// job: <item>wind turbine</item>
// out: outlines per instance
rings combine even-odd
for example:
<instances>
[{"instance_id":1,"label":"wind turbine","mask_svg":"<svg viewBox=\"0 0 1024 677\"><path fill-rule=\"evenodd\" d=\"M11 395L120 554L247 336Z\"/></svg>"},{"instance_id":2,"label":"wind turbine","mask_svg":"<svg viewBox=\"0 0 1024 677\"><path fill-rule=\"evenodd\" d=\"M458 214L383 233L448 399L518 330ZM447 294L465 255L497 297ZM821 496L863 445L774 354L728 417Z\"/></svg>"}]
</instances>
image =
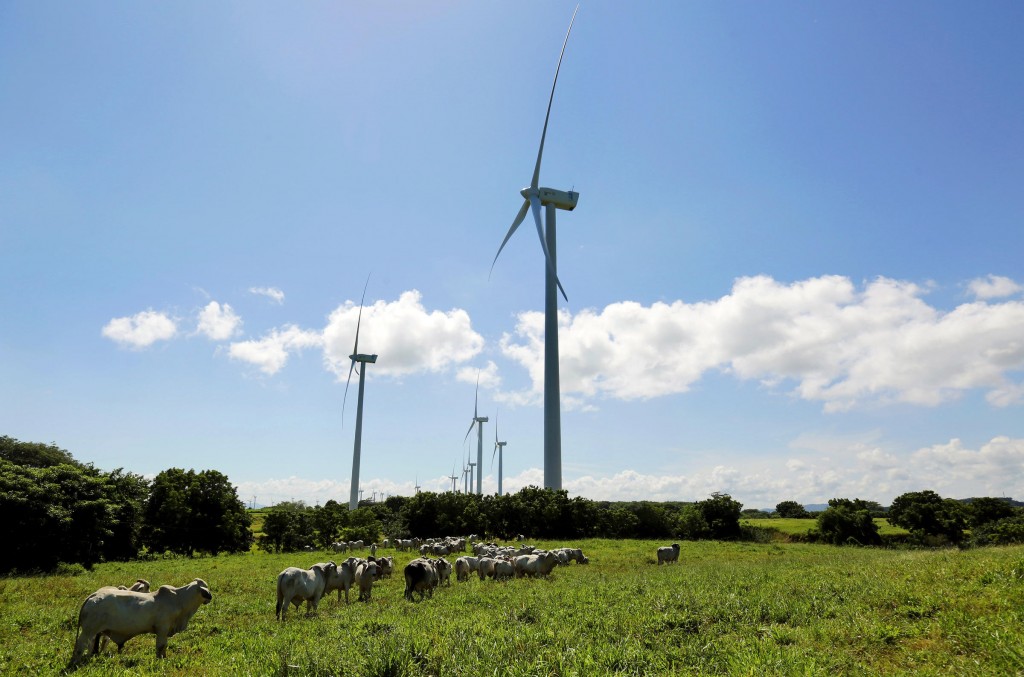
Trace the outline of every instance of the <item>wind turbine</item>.
<instances>
[{"instance_id":1,"label":"wind turbine","mask_svg":"<svg viewBox=\"0 0 1024 677\"><path fill-rule=\"evenodd\" d=\"M478 438L477 463L469 465L482 468L482 424L490 420L486 417L480 417L478 414L478 403L479 375L478 375L475 398L473 419L464 439L464 443L472 431L474 426L477 426ZM482 495L481 477L477 476L476 493Z\"/></svg>"},{"instance_id":2,"label":"wind turbine","mask_svg":"<svg viewBox=\"0 0 1024 677\"><path fill-rule=\"evenodd\" d=\"M361 323L361 314L369 279L368 275L361 299L353 352L350 356L351 363L343 403L343 417L347 394L353 371L358 363L364 365L358 369L359 379L356 421L349 509L354 511L358 506L361 491L358 489L359 479L362 424L364 393L365 365L375 363L378 356L374 354L359 354L358 349L359 332Z\"/></svg>"},{"instance_id":3,"label":"wind turbine","mask_svg":"<svg viewBox=\"0 0 1024 677\"><path fill-rule=\"evenodd\" d=\"M453 464L453 471L452 475L447 476L452 482L452 493L456 493L456 481L458 476L454 473L455 467Z\"/></svg>"},{"instance_id":4,"label":"wind turbine","mask_svg":"<svg viewBox=\"0 0 1024 677\"><path fill-rule=\"evenodd\" d=\"M502 461L503 459L503 447L508 443L498 441L497 420L497 415L496 413L495 428L495 441L494 452L492 452L492 468L493 466L494 457L497 453L498 461L498 497L503 495L502 489L503 467Z\"/></svg>"},{"instance_id":5,"label":"wind turbine","mask_svg":"<svg viewBox=\"0 0 1024 677\"><path fill-rule=\"evenodd\" d=\"M415 493L418 494L420 490L421 486L418 483L418 477L417 475L414 485Z\"/></svg>"},{"instance_id":6,"label":"wind turbine","mask_svg":"<svg viewBox=\"0 0 1024 677\"><path fill-rule=\"evenodd\" d=\"M540 168L552 103L561 63L578 7L577 5L568 29L559 58L551 91L536 163L530 186L520 191L525 200L500 246L491 267L492 271L502 249L525 218L528 210L532 213L546 262L545 305L544 449L544 487L558 490L562 488L561 453L560 401L557 300L558 291L568 301L557 275L556 258L556 209L571 211L577 206L579 194L571 190L567 192L539 186ZM540 207L545 206L546 228L541 225Z\"/></svg>"}]
</instances>

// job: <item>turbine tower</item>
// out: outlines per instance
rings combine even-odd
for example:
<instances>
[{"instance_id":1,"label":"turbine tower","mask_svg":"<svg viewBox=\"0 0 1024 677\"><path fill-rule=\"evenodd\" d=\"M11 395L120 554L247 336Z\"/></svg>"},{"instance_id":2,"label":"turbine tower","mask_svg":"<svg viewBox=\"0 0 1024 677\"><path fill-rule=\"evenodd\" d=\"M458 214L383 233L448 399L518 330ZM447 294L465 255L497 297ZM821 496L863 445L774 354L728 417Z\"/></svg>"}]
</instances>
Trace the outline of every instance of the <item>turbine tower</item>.
<instances>
[{"instance_id":1,"label":"turbine tower","mask_svg":"<svg viewBox=\"0 0 1024 677\"><path fill-rule=\"evenodd\" d=\"M550 95L536 163L530 186L520 191L525 200L500 246L491 267L492 271L502 249L525 218L527 212L531 210L546 262L545 297L544 441L544 487L558 490L562 489L559 360L557 310L557 296L559 291L567 302L567 297L557 276L556 255L556 209L571 211L577 206L579 194L540 186L539 181L541 162L554 93L563 56L578 8L578 4L570 23L560 54ZM541 225L540 206L545 206L546 228Z\"/></svg>"},{"instance_id":2,"label":"turbine tower","mask_svg":"<svg viewBox=\"0 0 1024 677\"><path fill-rule=\"evenodd\" d=\"M455 467L453 464L453 472L451 476L447 476L452 482L452 490L451 488L452 493L456 493L456 483L458 476L454 473Z\"/></svg>"},{"instance_id":3,"label":"turbine tower","mask_svg":"<svg viewBox=\"0 0 1024 677\"><path fill-rule=\"evenodd\" d=\"M358 349L359 332L361 323L361 314L365 297L366 288L369 280L368 276L361 299L353 352L350 356L351 364L343 402L343 418L347 394L353 371L358 363L364 365L358 369L359 377L356 421L349 509L353 510L357 509L361 491L358 488L359 480L364 390L364 383L366 364L374 364L378 356L374 354L359 354Z\"/></svg>"},{"instance_id":4,"label":"turbine tower","mask_svg":"<svg viewBox=\"0 0 1024 677\"><path fill-rule=\"evenodd\" d=\"M417 495L420 491L421 486L418 483L418 475L414 483L414 490Z\"/></svg>"},{"instance_id":5,"label":"turbine tower","mask_svg":"<svg viewBox=\"0 0 1024 677\"><path fill-rule=\"evenodd\" d=\"M473 419L464 439L464 443L472 431L474 426L477 426L478 438L477 463L473 464L469 464L482 468L482 424L490 420L486 417L480 417L478 414L478 403L479 375L478 375L475 398ZM482 491L481 478L478 476L475 490L478 495L482 495Z\"/></svg>"},{"instance_id":6,"label":"turbine tower","mask_svg":"<svg viewBox=\"0 0 1024 677\"><path fill-rule=\"evenodd\" d=\"M495 441L494 452L492 452L492 466L493 468L494 457L497 453L498 461L498 488L497 495L502 497L503 493L502 489L503 471L503 466L502 462L503 458L503 449L507 442L498 441L497 420L497 415L496 413L495 428Z\"/></svg>"}]
</instances>

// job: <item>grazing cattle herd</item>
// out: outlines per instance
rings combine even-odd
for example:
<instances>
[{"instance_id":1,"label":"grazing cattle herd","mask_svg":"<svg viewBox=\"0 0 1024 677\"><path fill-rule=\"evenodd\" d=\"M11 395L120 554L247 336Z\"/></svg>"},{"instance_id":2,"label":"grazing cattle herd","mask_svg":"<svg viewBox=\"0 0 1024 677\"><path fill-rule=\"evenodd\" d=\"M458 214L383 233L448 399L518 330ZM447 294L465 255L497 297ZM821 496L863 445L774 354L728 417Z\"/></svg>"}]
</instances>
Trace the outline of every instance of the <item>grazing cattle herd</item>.
<instances>
[{"instance_id":1,"label":"grazing cattle herd","mask_svg":"<svg viewBox=\"0 0 1024 677\"><path fill-rule=\"evenodd\" d=\"M405 599L415 602L415 596L432 598L435 588L452 585L450 578L454 569L457 582L467 582L474 571L482 582L489 578L496 581L527 577L547 577L558 565L588 564L589 560L579 548L538 549L529 545L508 546L479 542L473 534L469 538L419 539L384 539L382 545L370 544L368 559L352 555L339 564L332 561L313 564L310 568L288 567L277 575L275 618L283 622L290 604L298 609L304 601L308 615L316 611L321 598L336 590L338 603L344 590L347 605L351 587L357 588L359 601L370 602L374 582L393 575L394 557L376 555L378 548L385 549L392 545L400 552L417 551L421 554L404 567ZM77 666L91 654L99 654L108 640L117 644L119 654L127 640L141 634L156 634L156 657L165 658L168 638L186 629L188 622L198 609L213 599L206 581L197 578L183 587L162 586L152 594L148 580L140 579L130 586L102 587L87 597L80 608L71 667ZM680 546L675 543L670 546L656 548L657 565L678 562ZM332 543L331 550L336 553L354 552L366 548L362 541ZM445 558L467 550L469 543L473 556L458 556L453 565Z\"/></svg>"}]
</instances>

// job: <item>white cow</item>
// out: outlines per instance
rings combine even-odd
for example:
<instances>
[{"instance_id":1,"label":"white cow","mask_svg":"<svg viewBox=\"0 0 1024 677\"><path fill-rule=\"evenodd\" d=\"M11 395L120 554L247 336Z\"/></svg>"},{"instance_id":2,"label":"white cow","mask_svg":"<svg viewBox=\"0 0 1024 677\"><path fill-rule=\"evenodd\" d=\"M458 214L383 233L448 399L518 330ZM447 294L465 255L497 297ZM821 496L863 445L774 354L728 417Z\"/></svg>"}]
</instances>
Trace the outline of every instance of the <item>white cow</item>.
<instances>
[{"instance_id":1,"label":"white cow","mask_svg":"<svg viewBox=\"0 0 1024 677\"><path fill-rule=\"evenodd\" d=\"M680 546L677 542L670 546L660 547L657 550L658 565L672 563L678 561Z\"/></svg>"},{"instance_id":2,"label":"white cow","mask_svg":"<svg viewBox=\"0 0 1024 677\"><path fill-rule=\"evenodd\" d=\"M499 580L511 578L515 575L515 567L512 561L505 559L494 560L493 571L493 577L495 581Z\"/></svg>"},{"instance_id":3,"label":"white cow","mask_svg":"<svg viewBox=\"0 0 1024 677\"><path fill-rule=\"evenodd\" d=\"M336 569L336 564L332 561L325 566L317 563L307 570L289 566L278 575L277 584L277 594L276 617L284 621L289 602L298 607L302 601L306 601L308 613L317 609L319 601L325 592L327 579Z\"/></svg>"},{"instance_id":4,"label":"white cow","mask_svg":"<svg viewBox=\"0 0 1024 677\"><path fill-rule=\"evenodd\" d=\"M433 561L438 575L438 584L444 584L450 587L450 576L453 570L453 565L442 557Z\"/></svg>"},{"instance_id":5,"label":"white cow","mask_svg":"<svg viewBox=\"0 0 1024 677\"><path fill-rule=\"evenodd\" d=\"M455 567L456 577L458 581L465 581L469 579L469 574L474 571L478 571L480 559L476 557L469 557L463 556L458 558L455 563Z\"/></svg>"},{"instance_id":6,"label":"white cow","mask_svg":"<svg viewBox=\"0 0 1024 677\"><path fill-rule=\"evenodd\" d=\"M177 588L167 585L162 586L154 593L108 588L102 588L89 596L80 608L75 646L71 661L72 667L85 659L91 650L95 650L98 636L103 635L118 645L119 652L128 640L138 635L152 633L156 635L156 654L158 658L165 658L168 638L186 629L188 622L199 607L210 602L213 597L205 581L197 578L187 585Z\"/></svg>"},{"instance_id":7,"label":"white cow","mask_svg":"<svg viewBox=\"0 0 1024 677\"><path fill-rule=\"evenodd\" d=\"M496 561L494 558L486 557L480 557L478 560L478 567L477 572L480 579L482 581L489 577L494 577L494 566Z\"/></svg>"},{"instance_id":8,"label":"white cow","mask_svg":"<svg viewBox=\"0 0 1024 677\"><path fill-rule=\"evenodd\" d=\"M380 570L380 578L390 578L392 575L394 564L394 558L390 556L384 556L386 557L381 557L376 560Z\"/></svg>"},{"instance_id":9,"label":"white cow","mask_svg":"<svg viewBox=\"0 0 1024 677\"><path fill-rule=\"evenodd\" d=\"M349 604L349 591L355 582L355 574L357 563L357 558L351 557L333 568L329 568L330 562L324 563L319 563L315 565L324 569L326 581L323 595L325 596L337 589L338 595L338 601L340 604L342 591L344 591L346 604Z\"/></svg>"},{"instance_id":10,"label":"white cow","mask_svg":"<svg viewBox=\"0 0 1024 677\"><path fill-rule=\"evenodd\" d=\"M547 552L543 554L520 555L513 560L516 578L520 578L524 576L535 577L539 576L546 577L558 562L558 556L553 552Z\"/></svg>"},{"instance_id":11,"label":"white cow","mask_svg":"<svg viewBox=\"0 0 1024 677\"><path fill-rule=\"evenodd\" d=\"M364 562L357 567L355 576L359 591L359 601L370 601L373 583L379 576L379 569L376 562Z\"/></svg>"}]
</instances>

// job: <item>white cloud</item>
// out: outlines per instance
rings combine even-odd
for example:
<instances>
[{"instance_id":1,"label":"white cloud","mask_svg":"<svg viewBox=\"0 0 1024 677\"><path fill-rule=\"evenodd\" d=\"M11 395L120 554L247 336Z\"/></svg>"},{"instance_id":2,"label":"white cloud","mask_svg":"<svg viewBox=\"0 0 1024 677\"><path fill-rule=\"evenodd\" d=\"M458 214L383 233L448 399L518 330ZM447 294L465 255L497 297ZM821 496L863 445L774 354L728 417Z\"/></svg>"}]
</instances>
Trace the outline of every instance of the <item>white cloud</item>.
<instances>
[{"instance_id":1,"label":"white cloud","mask_svg":"<svg viewBox=\"0 0 1024 677\"><path fill-rule=\"evenodd\" d=\"M689 304L679 301L644 306L635 302L614 303L599 311L585 309L573 316L562 310L559 319L562 397L638 399L685 392L709 370L717 370L771 385L793 384L792 393L804 399L822 402L826 411L838 411L865 404L895 401L930 406L956 398L969 389L986 390L992 403L1004 406L1022 401L1022 389L1008 374L1024 369L1024 303L1012 300L1000 303L972 302L944 313L922 301L923 287L880 277L858 290L846 277L828 276L785 284L764 276L737 279L731 294L714 301ZM527 369L533 383L530 392L510 394L507 398L536 402L543 390L543 313L527 311L519 316L514 335L505 334L500 342L503 354Z\"/></svg>"},{"instance_id":2,"label":"white cloud","mask_svg":"<svg viewBox=\"0 0 1024 677\"><path fill-rule=\"evenodd\" d=\"M421 303L421 294L414 289L401 294L398 300L391 302L380 301L363 307L359 335L359 352L366 354L379 354L380 357L369 373L376 375L400 376L421 371L436 372L471 359L483 349L484 338L472 329L469 315L465 310L427 311ZM359 313L359 305L349 301L331 313L323 334L325 359L328 367L341 381L348 373Z\"/></svg>"},{"instance_id":3,"label":"white cloud","mask_svg":"<svg viewBox=\"0 0 1024 677\"><path fill-rule=\"evenodd\" d=\"M501 381L497 366L494 362L489 360L483 368L469 366L461 368L456 372L456 379L461 382L475 385L479 382L480 386L489 389L500 387Z\"/></svg>"},{"instance_id":4,"label":"white cloud","mask_svg":"<svg viewBox=\"0 0 1024 677\"><path fill-rule=\"evenodd\" d=\"M284 301L285 295L282 290L272 287L251 287L249 290L250 293L257 295L265 296L273 302L277 304L282 304Z\"/></svg>"},{"instance_id":5,"label":"white cloud","mask_svg":"<svg viewBox=\"0 0 1024 677\"><path fill-rule=\"evenodd\" d=\"M968 285L969 291L977 298L981 300L986 300L996 298L1004 298L1018 293L1024 290L1024 287L1009 278L1004 276L988 275L987 278L979 278L971 281Z\"/></svg>"},{"instance_id":6,"label":"white cloud","mask_svg":"<svg viewBox=\"0 0 1024 677\"><path fill-rule=\"evenodd\" d=\"M205 335L212 340L227 340L240 331L242 321L229 304L222 305L215 301L211 301L199 313L197 332Z\"/></svg>"},{"instance_id":7,"label":"white cloud","mask_svg":"<svg viewBox=\"0 0 1024 677\"><path fill-rule=\"evenodd\" d=\"M262 339L235 342L230 345L229 354L231 358L252 364L268 375L273 375L285 366L290 353L299 351L305 348L322 346L323 338L319 332L304 330L292 325L288 325L281 329L276 329Z\"/></svg>"},{"instance_id":8,"label":"white cloud","mask_svg":"<svg viewBox=\"0 0 1024 677\"><path fill-rule=\"evenodd\" d=\"M148 310L129 317L114 318L103 327L102 335L123 346L139 349L147 347L160 340L169 340L177 334L177 326L175 320L164 313Z\"/></svg>"}]
</instances>

